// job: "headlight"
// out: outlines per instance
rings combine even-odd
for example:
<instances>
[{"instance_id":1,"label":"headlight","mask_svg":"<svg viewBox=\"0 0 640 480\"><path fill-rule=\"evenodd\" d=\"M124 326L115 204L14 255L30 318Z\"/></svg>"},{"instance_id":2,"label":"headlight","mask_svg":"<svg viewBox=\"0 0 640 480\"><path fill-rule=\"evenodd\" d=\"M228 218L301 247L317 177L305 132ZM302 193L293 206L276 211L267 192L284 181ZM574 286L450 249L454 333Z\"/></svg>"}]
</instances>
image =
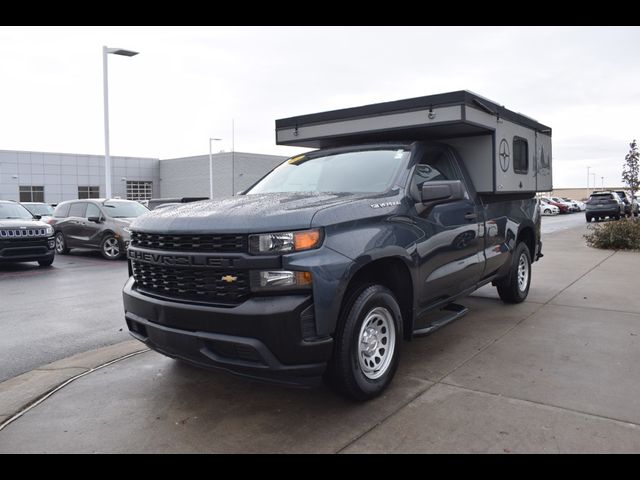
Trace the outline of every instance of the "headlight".
<instances>
[{"instance_id":1,"label":"headlight","mask_svg":"<svg viewBox=\"0 0 640 480\"><path fill-rule=\"evenodd\" d=\"M251 271L251 290L254 292L288 290L297 290L310 289L312 284L312 277L311 272L303 271L272 270L270 271Z\"/></svg>"},{"instance_id":2,"label":"headlight","mask_svg":"<svg viewBox=\"0 0 640 480\"><path fill-rule=\"evenodd\" d=\"M291 232L284 232L250 235L249 238L249 250L251 254L260 255L288 253L312 249L321 246L322 237L320 229L312 229L303 231Z\"/></svg>"},{"instance_id":3,"label":"headlight","mask_svg":"<svg viewBox=\"0 0 640 480\"><path fill-rule=\"evenodd\" d=\"M53 235L54 231L53 227L49 225L47 225L46 228L46 233L48 236Z\"/></svg>"}]
</instances>

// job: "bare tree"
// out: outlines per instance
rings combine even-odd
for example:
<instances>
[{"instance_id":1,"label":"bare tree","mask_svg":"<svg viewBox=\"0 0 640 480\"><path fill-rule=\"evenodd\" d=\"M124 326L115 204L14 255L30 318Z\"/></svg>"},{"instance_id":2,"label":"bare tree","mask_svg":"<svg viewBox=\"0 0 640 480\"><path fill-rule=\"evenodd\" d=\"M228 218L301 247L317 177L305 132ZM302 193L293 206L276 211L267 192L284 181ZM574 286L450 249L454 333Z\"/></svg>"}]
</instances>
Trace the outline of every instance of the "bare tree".
<instances>
[{"instance_id":1,"label":"bare tree","mask_svg":"<svg viewBox=\"0 0 640 480\"><path fill-rule=\"evenodd\" d=\"M630 191L632 199L632 202L635 201L635 195L640 187L640 154L635 138L630 144L630 151L625 157L625 162L622 173L622 180L628 187Z\"/></svg>"}]
</instances>

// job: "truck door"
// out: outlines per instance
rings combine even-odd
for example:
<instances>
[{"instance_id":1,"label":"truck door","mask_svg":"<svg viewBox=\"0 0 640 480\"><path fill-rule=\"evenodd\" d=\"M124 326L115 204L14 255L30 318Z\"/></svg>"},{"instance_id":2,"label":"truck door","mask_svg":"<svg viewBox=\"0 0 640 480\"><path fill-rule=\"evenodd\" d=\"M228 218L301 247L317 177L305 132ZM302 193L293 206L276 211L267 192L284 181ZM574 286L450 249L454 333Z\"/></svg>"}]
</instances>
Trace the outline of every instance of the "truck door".
<instances>
[{"instance_id":1,"label":"truck door","mask_svg":"<svg viewBox=\"0 0 640 480\"><path fill-rule=\"evenodd\" d=\"M417 203L412 215L416 225L424 234L416 243L416 254L419 262L420 290L418 302L422 307L454 295L476 284L482 273L484 265L482 254L483 250L483 240L480 235L480 228L483 218L475 200L470 194L457 162L449 149L439 146L428 146L421 152L415 152L420 157L411 178L410 190L415 193L421 191L422 186L430 181L447 180L461 180L466 190L464 199L430 207Z\"/></svg>"}]
</instances>

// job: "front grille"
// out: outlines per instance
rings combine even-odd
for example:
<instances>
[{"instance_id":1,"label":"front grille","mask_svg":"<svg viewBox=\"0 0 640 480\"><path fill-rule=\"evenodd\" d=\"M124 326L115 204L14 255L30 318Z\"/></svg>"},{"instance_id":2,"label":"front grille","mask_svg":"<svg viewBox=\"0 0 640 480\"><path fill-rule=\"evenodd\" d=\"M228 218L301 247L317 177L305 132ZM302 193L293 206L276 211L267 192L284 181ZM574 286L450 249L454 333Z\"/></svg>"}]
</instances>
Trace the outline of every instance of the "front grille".
<instances>
[{"instance_id":1,"label":"front grille","mask_svg":"<svg viewBox=\"0 0 640 480\"><path fill-rule=\"evenodd\" d=\"M139 291L180 300L195 301L207 303L236 305L245 300L249 295L250 291L248 271L238 270L227 270L207 268L182 268L170 266L149 264L133 260L131 264L134 278ZM227 279L233 281L225 281L223 277Z\"/></svg>"},{"instance_id":2,"label":"front grille","mask_svg":"<svg viewBox=\"0 0 640 480\"><path fill-rule=\"evenodd\" d=\"M226 234L184 235L172 235L135 232L131 232L131 246L152 249L187 252L228 252L245 253L248 251L246 235Z\"/></svg>"},{"instance_id":3,"label":"front grille","mask_svg":"<svg viewBox=\"0 0 640 480\"><path fill-rule=\"evenodd\" d=\"M45 228L28 228L24 229L0 229L0 238L4 239L23 238L27 238L40 237L47 236L47 232Z\"/></svg>"}]
</instances>

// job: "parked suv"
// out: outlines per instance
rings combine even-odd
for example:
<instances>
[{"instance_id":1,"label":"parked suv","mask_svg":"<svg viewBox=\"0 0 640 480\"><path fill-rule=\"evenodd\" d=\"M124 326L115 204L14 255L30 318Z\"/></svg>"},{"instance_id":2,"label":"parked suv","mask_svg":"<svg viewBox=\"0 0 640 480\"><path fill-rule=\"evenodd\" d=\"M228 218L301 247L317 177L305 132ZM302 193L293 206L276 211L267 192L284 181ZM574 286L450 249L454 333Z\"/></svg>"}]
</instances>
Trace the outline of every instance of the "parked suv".
<instances>
[{"instance_id":1,"label":"parked suv","mask_svg":"<svg viewBox=\"0 0 640 480\"><path fill-rule=\"evenodd\" d=\"M586 204L585 216L588 223L593 219L600 220L606 217L618 220L625 213L625 205L616 192L601 191L592 193Z\"/></svg>"},{"instance_id":2,"label":"parked suv","mask_svg":"<svg viewBox=\"0 0 640 480\"><path fill-rule=\"evenodd\" d=\"M25 208L17 202L0 200L0 263L37 261L40 266L47 267L53 264L55 253L54 229L45 223L38 220Z\"/></svg>"},{"instance_id":3,"label":"parked suv","mask_svg":"<svg viewBox=\"0 0 640 480\"><path fill-rule=\"evenodd\" d=\"M128 227L135 218L150 211L138 202L126 200L87 199L61 202L55 209L51 223L55 230L56 251L60 254L66 254L73 248L86 248L99 250L107 260L116 260L123 257L128 246L130 237Z\"/></svg>"}]
</instances>

